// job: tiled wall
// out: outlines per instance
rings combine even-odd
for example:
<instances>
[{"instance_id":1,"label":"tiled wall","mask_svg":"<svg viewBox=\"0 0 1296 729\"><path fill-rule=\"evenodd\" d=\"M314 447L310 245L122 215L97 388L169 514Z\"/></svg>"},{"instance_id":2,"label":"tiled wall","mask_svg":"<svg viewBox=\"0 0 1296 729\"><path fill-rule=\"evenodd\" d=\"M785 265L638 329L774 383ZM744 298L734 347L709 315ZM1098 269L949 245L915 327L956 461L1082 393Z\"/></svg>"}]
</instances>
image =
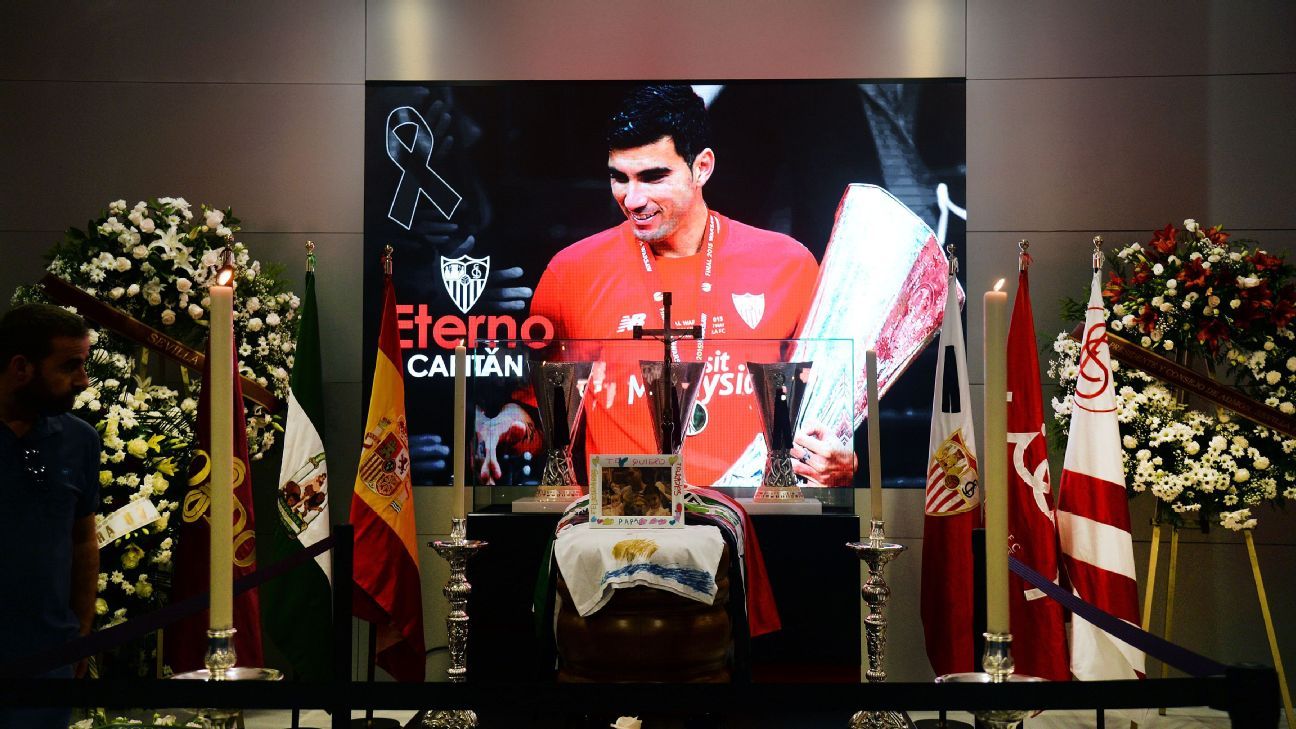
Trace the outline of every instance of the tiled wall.
<instances>
[{"instance_id":1,"label":"tiled wall","mask_svg":"<svg viewBox=\"0 0 1296 729\"><path fill-rule=\"evenodd\" d=\"M1011 272L1016 240L1029 237L1036 260L1032 273L1038 329L1043 336L1059 329L1056 298L1085 292L1090 235L1101 233L1116 245L1188 216L1250 234L1277 250L1296 252L1296 47L1289 42L1296 6L1283 0L1156 3L977 0L660 1L635 5L588 0L471 2L398 0L229 3L205 0L183 3L76 0L57 7L25 0L9 5L0 35L0 204L0 292L39 276L42 254L66 226L82 223L113 199L168 195L233 207L246 222L245 239L260 258L300 271L303 241L319 243L328 428L325 437L337 473L353 472L361 427L360 303L363 93L366 79L967 77L968 289L974 293ZM1184 536L1175 639L1223 661L1269 660L1242 546L1216 533ZM917 493L888 492L890 532L913 549L893 567L890 669L898 681L929 678L916 614L922 507ZM1257 538L1282 645L1296 662L1296 599L1282 577L1296 568L1290 516L1265 513ZM428 645L442 645L444 563L425 549L423 556ZM448 529L441 490L419 490L419 522L428 539ZM975 400L980 394L980 306L969 295L968 332ZM1139 570L1146 568L1147 508L1135 518Z\"/></svg>"}]
</instances>

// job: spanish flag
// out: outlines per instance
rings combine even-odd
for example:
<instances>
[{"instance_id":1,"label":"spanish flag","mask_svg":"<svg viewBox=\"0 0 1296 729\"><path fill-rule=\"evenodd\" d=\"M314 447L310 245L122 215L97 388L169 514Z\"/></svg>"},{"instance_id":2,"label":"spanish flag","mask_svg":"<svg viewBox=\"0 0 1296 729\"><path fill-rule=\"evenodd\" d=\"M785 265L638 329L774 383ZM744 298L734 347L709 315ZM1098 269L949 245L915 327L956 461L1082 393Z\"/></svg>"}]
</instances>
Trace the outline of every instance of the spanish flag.
<instances>
[{"instance_id":1,"label":"spanish flag","mask_svg":"<svg viewBox=\"0 0 1296 729\"><path fill-rule=\"evenodd\" d=\"M356 616L373 624L377 640L376 664L401 681L424 681L425 656L419 569L402 374L403 367L398 338L394 289L388 272L384 281L384 301L377 357L360 461L351 503L350 518L355 530L354 576L355 586L353 609Z\"/></svg>"}]
</instances>

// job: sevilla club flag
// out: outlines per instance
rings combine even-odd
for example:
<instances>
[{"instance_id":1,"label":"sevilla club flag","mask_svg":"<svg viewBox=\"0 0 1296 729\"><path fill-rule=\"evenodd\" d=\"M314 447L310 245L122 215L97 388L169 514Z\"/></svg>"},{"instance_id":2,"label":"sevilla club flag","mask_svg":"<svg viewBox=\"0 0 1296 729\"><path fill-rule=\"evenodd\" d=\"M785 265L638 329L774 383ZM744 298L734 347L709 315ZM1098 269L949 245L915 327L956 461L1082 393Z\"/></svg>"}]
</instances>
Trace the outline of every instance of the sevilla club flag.
<instances>
[{"instance_id":1,"label":"sevilla club flag","mask_svg":"<svg viewBox=\"0 0 1296 729\"><path fill-rule=\"evenodd\" d=\"M980 524L980 492L966 364L966 355L957 297L958 287L954 273L950 273L941 332L929 446L929 466L925 496L924 543L922 561L921 610L927 653L936 675L976 670L980 662L974 648L972 530Z\"/></svg>"},{"instance_id":2,"label":"sevilla club flag","mask_svg":"<svg viewBox=\"0 0 1296 729\"><path fill-rule=\"evenodd\" d=\"M1127 497L1122 466L1120 438L1099 272L1095 270L1085 321L1068 443L1060 485L1057 518L1065 573L1076 596L1131 624L1138 624L1138 603ZM1144 655L1079 617L1072 616L1071 671L1080 680L1130 679L1144 675Z\"/></svg>"},{"instance_id":3,"label":"sevilla club flag","mask_svg":"<svg viewBox=\"0 0 1296 729\"><path fill-rule=\"evenodd\" d=\"M355 530L354 578L355 582L354 615L372 623L377 637L376 663L400 681L423 681L425 657L419 568L402 373L403 367L398 338L394 289L389 274L385 277L383 312L375 370L360 462L351 503L350 518Z\"/></svg>"},{"instance_id":4,"label":"sevilla club flag","mask_svg":"<svg viewBox=\"0 0 1296 729\"><path fill-rule=\"evenodd\" d=\"M1058 574L1058 548L1051 493L1038 357L1029 289L1028 271L1022 266L1007 342L1007 391L1009 544L994 547L1005 548L1020 561L1056 582ZM1022 674L1058 681L1069 680L1069 672L1063 608L1013 573L1009 573L1011 630L1017 671Z\"/></svg>"},{"instance_id":5,"label":"sevilla club flag","mask_svg":"<svg viewBox=\"0 0 1296 729\"><path fill-rule=\"evenodd\" d=\"M192 459L187 487L182 502L182 521L178 527L173 578L172 603L210 590L210 489L221 486L211 483L210 382L211 354L209 350L204 365L198 415L199 448ZM233 489L233 579L237 580L256 571L256 544L252 489L248 457L245 416L240 379L236 375L232 386L233 483L224 486ZM168 665L177 673L203 668L208 644L209 612L205 610L167 627L164 649ZM236 630L234 639L238 666L264 666L258 595L253 589L233 596L233 626ZM239 372L236 352L232 372Z\"/></svg>"},{"instance_id":6,"label":"sevilla club flag","mask_svg":"<svg viewBox=\"0 0 1296 729\"><path fill-rule=\"evenodd\" d=\"M262 490L259 497L269 502L262 509L261 547L264 559L270 564L285 559L318 543L329 535L328 466L320 433L324 429L320 342L313 269L307 271L298 325L278 488ZM263 585L265 629L292 667L294 679L327 681L332 670L332 645L326 638L333 624L330 586L331 553L327 551L317 556L312 564L293 570Z\"/></svg>"}]
</instances>

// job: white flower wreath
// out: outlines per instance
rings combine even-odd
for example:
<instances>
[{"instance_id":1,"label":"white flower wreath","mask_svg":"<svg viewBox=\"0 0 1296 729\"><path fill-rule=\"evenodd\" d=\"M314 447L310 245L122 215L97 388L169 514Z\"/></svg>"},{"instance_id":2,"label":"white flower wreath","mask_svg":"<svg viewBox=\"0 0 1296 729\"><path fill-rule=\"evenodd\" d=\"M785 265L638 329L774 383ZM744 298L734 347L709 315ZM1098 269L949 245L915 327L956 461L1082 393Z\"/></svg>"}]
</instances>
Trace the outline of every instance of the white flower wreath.
<instances>
[{"instance_id":1,"label":"white flower wreath","mask_svg":"<svg viewBox=\"0 0 1296 729\"><path fill-rule=\"evenodd\" d=\"M239 344L240 372L280 398L286 397L295 344L296 312L299 302L274 271L251 258L244 244L233 240L241 222L228 211L201 205L196 215L185 199L164 197L127 206L124 200L115 201L83 230L71 228L51 253L48 271L189 347L203 351L208 332L207 283L228 247L242 273L235 289L235 333ZM92 355L87 367L92 385L77 398L72 412L94 425L103 438L100 521L127 504L144 498L153 502L160 519L117 538L102 547L96 627L107 627L165 603L176 525L171 521L182 497L195 438L199 373L186 376L185 392L152 383L142 375L149 351L104 328L92 331ZM246 400L249 456L259 460L273 445L282 420L259 405ZM120 657L129 669L142 674L154 664L146 647L139 654ZM39 286L19 288L14 302L47 301Z\"/></svg>"},{"instance_id":2,"label":"white flower wreath","mask_svg":"<svg viewBox=\"0 0 1296 729\"><path fill-rule=\"evenodd\" d=\"M1221 227L1205 229L1188 219L1182 230L1169 226L1155 233L1147 245L1133 243L1111 258L1113 269L1104 291L1110 332L1166 356L1205 364L1211 373L1227 374L1241 391L1286 415L1296 412L1296 335L1290 327L1296 317L1296 282L1291 265L1246 241L1231 242ZM1163 516L1174 522L1197 521L1204 526L1212 522L1234 531L1255 527L1258 506L1296 498L1296 439L1222 410L1210 412L1192 408L1175 391L1145 372L1113 362L1125 475L1132 493L1150 492L1161 502ZM1070 422L1080 345L1064 332L1055 339L1048 374L1059 382L1063 395L1052 402L1063 437ZM1068 315L1083 312L1072 303Z\"/></svg>"}]
</instances>

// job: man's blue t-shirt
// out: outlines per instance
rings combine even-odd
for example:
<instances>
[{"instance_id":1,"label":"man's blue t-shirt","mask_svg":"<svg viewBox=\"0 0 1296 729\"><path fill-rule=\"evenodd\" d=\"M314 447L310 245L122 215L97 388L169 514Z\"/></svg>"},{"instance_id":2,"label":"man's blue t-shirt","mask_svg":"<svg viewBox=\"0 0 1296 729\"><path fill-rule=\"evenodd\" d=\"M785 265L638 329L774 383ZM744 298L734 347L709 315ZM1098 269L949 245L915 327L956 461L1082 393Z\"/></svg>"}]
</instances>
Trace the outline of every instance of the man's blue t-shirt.
<instances>
[{"instance_id":1,"label":"man's blue t-shirt","mask_svg":"<svg viewBox=\"0 0 1296 729\"><path fill-rule=\"evenodd\" d=\"M71 607L72 529L75 520L95 513L98 503L100 456L101 447L98 432L82 420L68 413L40 418L26 435L19 439L9 428L0 425L0 572L8 586L0 600L0 665L77 638L80 624ZM37 461L45 467L43 479L32 474Z\"/></svg>"}]
</instances>

